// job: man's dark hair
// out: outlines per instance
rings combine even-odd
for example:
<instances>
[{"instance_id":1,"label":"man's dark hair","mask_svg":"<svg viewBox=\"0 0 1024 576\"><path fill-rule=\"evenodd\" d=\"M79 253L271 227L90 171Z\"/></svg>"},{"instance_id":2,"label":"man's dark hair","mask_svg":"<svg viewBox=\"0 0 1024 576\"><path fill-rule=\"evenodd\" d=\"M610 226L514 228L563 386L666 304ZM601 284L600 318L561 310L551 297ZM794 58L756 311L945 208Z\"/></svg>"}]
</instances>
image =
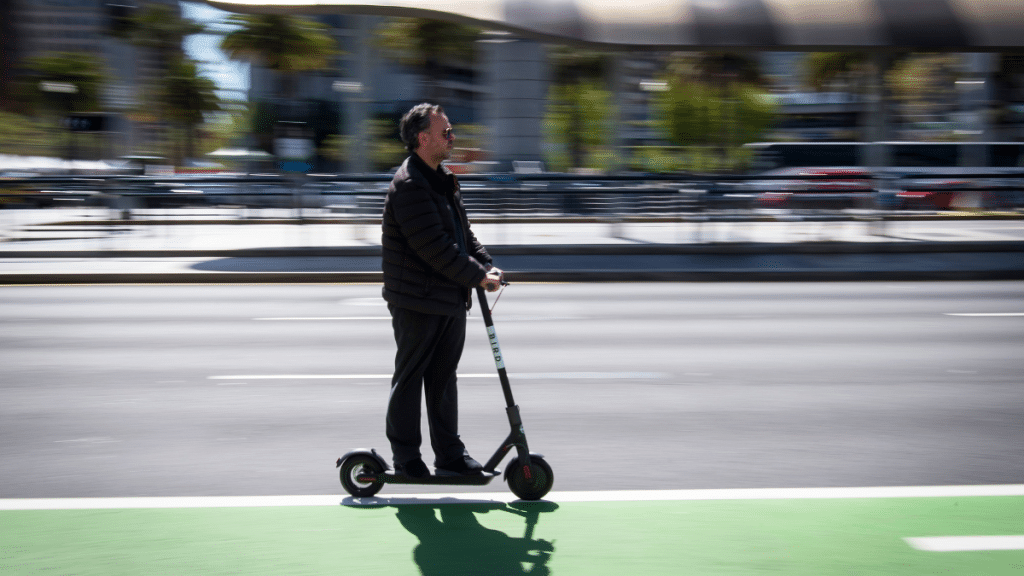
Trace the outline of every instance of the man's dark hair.
<instances>
[{"instance_id":1,"label":"man's dark hair","mask_svg":"<svg viewBox=\"0 0 1024 576\"><path fill-rule=\"evenodd\" d=\"M439 105L426 103L422 103L415 106L406 113L401 119L399 127L401 139L409 152L413 152L419 147L418 136L420 133L428 130L430 125L430 119L432 114L444 114L443 108Z\"/></svg>"}]
</instances>

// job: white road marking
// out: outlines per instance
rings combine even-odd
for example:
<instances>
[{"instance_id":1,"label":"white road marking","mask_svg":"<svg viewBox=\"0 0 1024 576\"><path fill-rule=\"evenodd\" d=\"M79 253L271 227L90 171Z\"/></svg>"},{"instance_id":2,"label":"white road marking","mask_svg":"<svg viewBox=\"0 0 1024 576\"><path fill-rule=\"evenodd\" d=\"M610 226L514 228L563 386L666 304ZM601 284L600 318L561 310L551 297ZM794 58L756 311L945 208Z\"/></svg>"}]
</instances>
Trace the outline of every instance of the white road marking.
<instances>
[{"instance_id":1,"label":"white road marking","mask_svg":"<svg viewBox=\"0 0 1024 576\"><path fill-rule=\"evenodd\" d=\"M254 321L364 321L372 321L391 320L392 316L345 316L331 317L261 317L253 318ZM581 319L579 317L567 316L514 316L512 317L501 317L500 322L524 322L547 321L568 321Z\"/></svg>"},{"instance_id":2,"label":"white road marking","mask_svg":"<svg viewBox=\"0 0 1024 576\"><path fill-rule=\"evenodd\" d=\"M1024 316L1024 313L1020 312L1007 312L1003 313L944 313L948 316L969 317L1019 317Z\"/></svg>"},{"instance_id":3,"label":"white road marking","mask_svg":"<svg viewBox=\"0 0 1024 576\"><path fill-rule=\"evenodd\" d=\"M931 537L912 537L903 539L913 548L924 551L937 552L990 551L1024 550L1024 535L1014 535L1012 536L953 536Z\"/></svg>"},{"instance_id":4,"label":"white road marking","mask_svg":"<svg viewBox=\"0 0 1024 576\"><path fill-rule=\"evenodd\" d=\"M509 378L520 379L664 379L670 377L668 373L648 372L553 372L551 373L515 373L509 374Z\"/></svg>"},{"instance_id":5,"label":"white road marking","mask_svg":"<svg viewBox=\"0 0 1024 576\"><path fill-rule=\"evenodd\" d=\"M349 316L347 317L272 317L254 318L253 321L368 321L391 320L391 316Z\"/></svg>"},{"instance_id":6,"label":"white road marking","mask_svg":"<svg viewBox=\"0 0 1024 576\"><path fill-rule=\"evenodd\" d=\"M104 444L122 442L119 440L108 437L83 437L85 438L80 438L64 440L55 440L54 443L68 443L91 444Z\"/></svg>"},{"instance_id":7,"label":"white road marking","mask_svg":"<svg viewBox=\"0 0 1024 576\"><path fill-rule=\"evenodd\" d=\"M509 374L510 379L527 380L583 379L587 380L602 379L664 379L669 378L671 374L655 372L554 372L550 373L517 373ZM254 375L228 375L208 376L210 380L234 381L239 380L340 380L391 379L393 374L284 374L280 375L266 374ZM459 379L498 378L497 372L477 374L458 374Z\"/></svg>"},{"instance_id":8,"label":"white road marking","mask_svg":"<svg viewBox=\"0 0 1024 576\"><path fill-rule=\"evenodd\" d=\"M410 494L357 499L344 495L165 497L85 498L48 498L0 499L0 511L30 510L124 509L314 506L478 503L516 501L514 495L508 492L484 493ZM724 489L552 492L543 500L556 503L577 502L692 501L731 500L829 499L1006 496L1024 496L1024 485L970 485L966 486L915 486L893 487Z\"/></svg>"},{"instance_id":9,"label":"white road marking","mask_svg":"<svg viewBox=\"0 0 1024 576\"><path fill-rule=\"evenodd\" d=\"M378 296L376 297L349 298L340 301L339 304L343 305L366 306L375 306L383 307L387 306L387 303L382 297Z\"/></svg>"},{"instance_id":10,"label":"white road marking","mask_svg":"<svg viewBox=\"0 0 1024 576\"><path fill-rule=\"evenodd\" d=\"M210 376L209 380L322 380L339 380L362 379L385 379L389 380L394 376L390 374L284 374L282 375L230 375ZM458 378L498 378L497 373L491 374L459 374Z\"/></svg>"}]
</instances>

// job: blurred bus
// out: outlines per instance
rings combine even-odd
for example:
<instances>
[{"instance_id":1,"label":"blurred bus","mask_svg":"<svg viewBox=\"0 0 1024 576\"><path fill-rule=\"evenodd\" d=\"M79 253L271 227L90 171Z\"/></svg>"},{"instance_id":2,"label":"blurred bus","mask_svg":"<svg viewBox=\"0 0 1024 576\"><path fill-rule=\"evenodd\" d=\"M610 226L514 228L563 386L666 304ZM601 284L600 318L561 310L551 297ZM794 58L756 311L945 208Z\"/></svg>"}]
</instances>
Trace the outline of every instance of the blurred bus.
<instances>
[{"instance_id":1,"label":"blurred bus","mask_svg":"<svg viewBox=\"0 0 1024 576\"><path fill-rule=\"evenodd\" d=\"M884 204L893 208L910 209L947 209L952 208L1015 207L1022 202L1020 178L1024 177L1024 143L1000 142L882 142L876 143L850 142L786 142L782 143L753 143L745 145L753 153L752 168L754 173L781 175L790 174L803 176L833 171L840 175L855 170L867 175L871 166L870 155L872 144L885 147L883 157L888 159L887 165L873 169L874 174L888 176L894 187L880 192ZM776 196L767 195L766 199L790 198L802 188L820 191L822 182L815 186L806 181L772 183ZM993 177L993 173L1006 176Z\"/></svg>"},{"instance_id":2,"label":"blurred bus","mask_svg":"<svg viewBox=\"0 0 1024 576\"><path fill-rule=\"evenodd\" d=\"M885 147L889 168L1024 168L1024 143L1000 142L881 142L876 144ZM778 143L751 143L744 146L753 152L753 168L757 173L787 168L818 167L869 167L869 148L873 143L857 142L782 142Z\"/></svg>"}]
</instances>

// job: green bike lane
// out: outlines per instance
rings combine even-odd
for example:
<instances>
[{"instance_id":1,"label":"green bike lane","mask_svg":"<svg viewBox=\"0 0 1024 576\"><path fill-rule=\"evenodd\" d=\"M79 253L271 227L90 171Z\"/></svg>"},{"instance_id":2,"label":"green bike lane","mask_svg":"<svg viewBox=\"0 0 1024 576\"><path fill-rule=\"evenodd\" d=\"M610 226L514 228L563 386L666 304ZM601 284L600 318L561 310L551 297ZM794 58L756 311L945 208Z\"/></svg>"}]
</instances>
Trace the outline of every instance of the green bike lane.
<instances>
[{"instance_id":1,"label":"green bike lane","mask_svg":"<svg viewBox=\"0 0 1024 576\"><path fill-rule=\"evenodd\" d=\"M343 496L304 497L0 500L0 575L240 574L309 575L336 574L452 575L565 574L610 575L937 575L991 576L1024 574L1024 486L959 487L601 492L556 492L539 502L513 501L511 494L468 494L389 496L357 502Z\"/></svg>"}]
</instances>

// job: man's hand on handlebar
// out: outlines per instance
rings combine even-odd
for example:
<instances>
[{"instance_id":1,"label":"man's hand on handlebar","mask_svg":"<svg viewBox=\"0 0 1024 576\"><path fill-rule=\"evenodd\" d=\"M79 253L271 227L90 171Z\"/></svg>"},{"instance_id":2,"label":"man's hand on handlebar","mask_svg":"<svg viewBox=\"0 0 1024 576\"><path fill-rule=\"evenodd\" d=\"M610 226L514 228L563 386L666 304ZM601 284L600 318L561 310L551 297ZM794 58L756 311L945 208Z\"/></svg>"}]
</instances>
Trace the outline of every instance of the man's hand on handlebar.
<instances>
[{"instance_id":1,"label":"man's hand on handlebar","mask_svg":"<svg viewBox=\"0 0 1024 576\"><path fill-rule=\"evenodd\" d=\"M489 292L497 291L500 287L503 281L503 271L495 267L489 267L485 278L481 281L480 286Z\"/></svg>"}]
</instances>

